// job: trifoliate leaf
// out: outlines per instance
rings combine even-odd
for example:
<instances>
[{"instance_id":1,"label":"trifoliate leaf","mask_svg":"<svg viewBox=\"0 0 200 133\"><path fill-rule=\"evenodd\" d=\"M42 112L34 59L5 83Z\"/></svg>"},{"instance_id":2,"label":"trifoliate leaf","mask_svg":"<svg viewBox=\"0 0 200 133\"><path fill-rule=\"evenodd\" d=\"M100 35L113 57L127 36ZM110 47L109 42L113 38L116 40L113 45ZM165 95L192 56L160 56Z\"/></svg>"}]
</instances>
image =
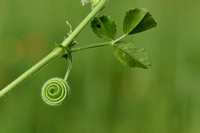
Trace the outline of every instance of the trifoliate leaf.
<instances>
[{"instance_id":1,"label":"trifoliate leaf","mask_svg":"<svg viewBox=\"0 0 200 133\"><path fill-rule=\"evenodd\" d=\"M150 57L147 51L143 48L135 44L130 43L126 42L119 42L115 44L114 45L114 54L119 61L123 64L129 67L133 67L133 68L137 67L141 68L148 69L151 65Z\"/></svg>"},{"instance_id":2,"label":"trifoliate leaf","mask_svg":"<svg viewBox=\"0 0 200 133\"><path fill-rule=\"evenodd\" d=\"M125 34L133 34L145 31L152 28L156 27L157 24L151 15L146 9L139 8L135 8L130 10L126 13L123 23L123 30Z\"/></svg>"},{"instance_id":3,"label":"trifoliate leaf","mask_svg":"<svg viewBox=\"0 0 200 133\"><path fill-rule=\"evenodd\" d=\"M91 23L91 27L95 34L100 38L107 41L111 41L115 39L116 35L116 26L114 20L113 20L109 17L105 15L99 17L95 17Z\"/></svg>"}]
</instances>

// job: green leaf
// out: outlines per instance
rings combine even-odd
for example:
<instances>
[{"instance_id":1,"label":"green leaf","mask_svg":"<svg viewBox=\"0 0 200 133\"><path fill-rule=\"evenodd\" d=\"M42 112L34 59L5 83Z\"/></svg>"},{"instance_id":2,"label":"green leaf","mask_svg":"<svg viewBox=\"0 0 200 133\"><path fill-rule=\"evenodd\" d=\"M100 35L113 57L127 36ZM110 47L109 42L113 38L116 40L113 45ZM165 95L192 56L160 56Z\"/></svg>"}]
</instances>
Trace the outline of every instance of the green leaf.
<instances>
[{"instance_id":1,"label":"green leaf","mask_svg":"<svg viewBox=\"0 0 200 133\"><path fill-rule=\"evenodd\" d=\"M129 67L133 67L133 68L137 67L147 69L151 66L151 62L150 57L147 51L143 48L135 44L130 43L126 42L119 42L115 44L114 45L114 54L119 61L123 64Z\"/></svg>"},{"instance_id":2,"label":"green leaf","mask_svg":"<svg viewBox=\"0 0 200 133\"><path fill-rule=\"evenodd\" d=\"M111 41L115 39L116 35L116 26L114 21L109 17L105 15L99 17L95 17L91 23L91 27L95 34L100 38L107 41Z\"/></svg>"},{"instance_id":3,"label":"green leaf","mask_svg":"<svg viewBox=\"0 0 200 133\"><path fill-rule=\"evenodd\" d=\"M139 8L135 8L130 10L126 13L123 23L123 30L125 34L129 34L129 35L145 31L152 28L156 27L157 24L151 15L146 9Z\"/></svg>"}]
</instances>

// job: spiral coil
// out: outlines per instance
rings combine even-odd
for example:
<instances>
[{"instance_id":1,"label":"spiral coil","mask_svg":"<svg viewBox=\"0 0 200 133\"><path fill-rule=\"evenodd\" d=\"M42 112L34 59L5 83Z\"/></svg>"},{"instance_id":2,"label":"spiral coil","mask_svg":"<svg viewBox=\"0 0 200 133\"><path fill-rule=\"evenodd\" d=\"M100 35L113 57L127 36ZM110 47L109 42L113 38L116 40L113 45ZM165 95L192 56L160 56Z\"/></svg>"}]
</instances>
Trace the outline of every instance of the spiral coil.
<instances>
[{"instance_id":1,"label":"spiral coil","mask_svg":"<svg viewBox=\"0 0 200 133\"><path fill-rule=\"evenodd\" d=\"M70 89L67 83L67 82L60 78L54 78L49 80L43 85L42 90L42 92L41 92L43 100L49 105L53 106L57 106L63 104L65 102L66 102L70 95Z\"/></svg>"}]
</instances>

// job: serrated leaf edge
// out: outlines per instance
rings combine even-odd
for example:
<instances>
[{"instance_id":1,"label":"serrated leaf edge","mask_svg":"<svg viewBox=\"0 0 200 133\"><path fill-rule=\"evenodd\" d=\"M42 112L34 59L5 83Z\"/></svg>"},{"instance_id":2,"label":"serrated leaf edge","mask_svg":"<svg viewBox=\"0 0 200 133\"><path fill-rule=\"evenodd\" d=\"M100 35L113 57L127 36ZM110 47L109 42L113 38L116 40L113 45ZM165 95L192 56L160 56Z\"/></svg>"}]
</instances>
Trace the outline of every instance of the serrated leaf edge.
<instances>
[{"instance_id":1,"label":"serrated leaf edge","mask_svg":"<svg viewBox=\"0 0 200 133\"><path fill-rule=\"evenodd\" d=\"M150 60L150 64L147 65L147 66L142 63L138 60L137 60L131 55L122 49L118 47L120 46L116 46L118 45L116 44L120 42L116 42L113 46L116 47L121 50L129 56L132 57L135 62L138 62L144 66L144 67L141 68L148 69L152 66L151 60L149 59ZM150 56L148 51L144 48L146 51L148 55L149 56ZM131 66L127 64L129 67L133 67ZM123 41L119 41L121 42ZM135 43L134 45L136 45ZM134 66L133 68L135 68ZM116 57L117 57L117 56L116 55Z\"/></svg>"},{"instance_id":2,"label":"serrated leaf edge","mask_svg":"<svg viewBox=\"0 0 200 133\"><path fill-rule=\"evenodd\" d=\"M137 26L133 27L131 31L127 33L123 32L126 34L130 35L130 34L138 25L144 18L147 14L148 12L148 10L144 8L131 8L133 9L129 9L128 11L127 10L123 21L123 25L124 25L126 16L127 14L129 12L136 9L141 9L145 11L145 14L142 18L136 25ZM123 29L123 31L124 31L124 30Z\"/></svg>"}]
</instances>

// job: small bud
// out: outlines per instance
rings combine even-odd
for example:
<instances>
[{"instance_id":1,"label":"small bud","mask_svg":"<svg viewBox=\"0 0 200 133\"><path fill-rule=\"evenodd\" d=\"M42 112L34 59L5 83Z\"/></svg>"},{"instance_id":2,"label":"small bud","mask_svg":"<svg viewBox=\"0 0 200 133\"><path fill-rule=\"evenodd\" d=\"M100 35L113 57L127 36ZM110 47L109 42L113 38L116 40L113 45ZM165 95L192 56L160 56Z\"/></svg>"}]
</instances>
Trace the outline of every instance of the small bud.
<instances>
[{"instance_id":1,"label":"small bud","mask_svg":"<svg viewBox=\"0 0 200 133\"><path fill-rule=\"evenodd\" d=\"M84 5L91 3L92 9L95 8L100 1L101 0L81 0L82 6L86 6Z\"/></svg>"},{"instance_id":2,"label":"small bud","mask_svg":"<svg viewBox=\"0 0 200 133\"><path fill-rule=\"evenodd\" d=\"M90 0L81 0L82 6L84 6L90 2Z\"/></svg>"}]
</instances>

